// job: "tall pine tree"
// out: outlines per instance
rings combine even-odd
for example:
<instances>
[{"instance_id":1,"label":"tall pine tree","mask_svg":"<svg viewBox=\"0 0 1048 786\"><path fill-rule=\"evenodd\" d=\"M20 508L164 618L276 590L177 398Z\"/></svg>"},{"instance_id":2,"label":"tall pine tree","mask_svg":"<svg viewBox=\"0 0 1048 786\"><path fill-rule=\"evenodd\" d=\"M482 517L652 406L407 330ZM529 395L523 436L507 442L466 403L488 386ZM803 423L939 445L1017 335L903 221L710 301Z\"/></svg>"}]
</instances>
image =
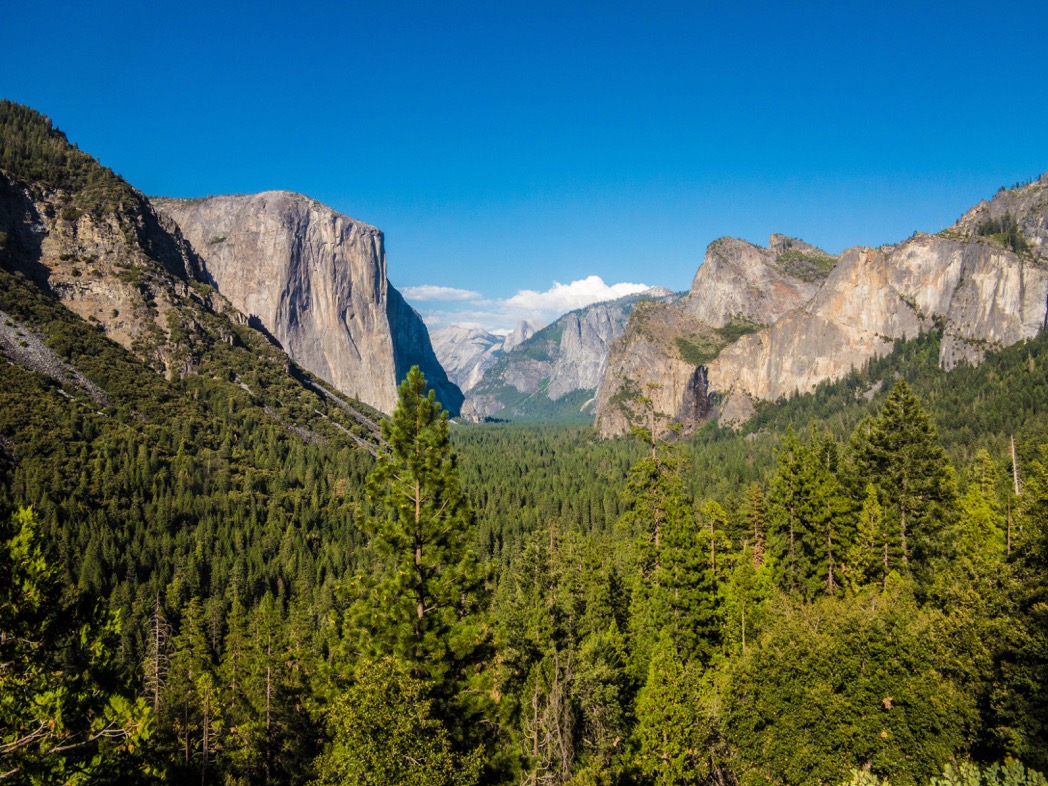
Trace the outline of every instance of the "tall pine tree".
<instances>
[{"instance_id":1,"label":"tall pine tree","mask_svg":"<svg viewBox=\"0 0 1048 786\"><path fill-rule=\"evenodd\" d=\"M944 534L954 513L956 486L953 471L938 440L935 428L916 396L905 381L899 381L890 392L877 416L860 423L850 439L853 485L863 484L854 490L854 498L861 499L867 482L872 482L878 490L889 535L889 568L914 573L919 580L928 581L932 576L932 561L945 556Z\"/></svg>"},{"instance_id":2,"label":"tall pine tree","mask_svg":"<svg viewBox=\"0 0 1048 786\"><path fill-rule=\"evenodd\" d=\"M410 677L426 684L436 717L446 723L456 742L472 751L481 728L476 717L487 709L477 705L487 693L474 689L488 637L480 614L486 603L485 576L472 547L475 536L473 515L462 488L450 444L448 417L418 367L412 368L398 390L398 403L391 417L381 424L386 445L366 483L369 497L376 507L374 514L362 518L361 525L368 537L367 564L357 580L359 595L350 612L351 647L358 656L374 659L392 657L402 663Z\"/></svg>"}]
</instances>

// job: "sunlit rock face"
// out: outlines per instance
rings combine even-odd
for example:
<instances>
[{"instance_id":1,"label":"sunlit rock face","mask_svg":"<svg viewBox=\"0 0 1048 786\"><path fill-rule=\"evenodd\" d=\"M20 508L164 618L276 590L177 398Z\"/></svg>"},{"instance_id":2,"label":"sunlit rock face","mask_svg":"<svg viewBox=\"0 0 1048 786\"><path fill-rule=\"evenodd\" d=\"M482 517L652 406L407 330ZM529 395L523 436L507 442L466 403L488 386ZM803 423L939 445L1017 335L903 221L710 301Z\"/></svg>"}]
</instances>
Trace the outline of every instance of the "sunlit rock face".
<instances>
[{"instance_id":1,"label":"sunlit rock face","mask_svg":"<svg viewBox=\"0 0 1048 786\"><path fill-rule=\"evenodd\" d=\"M597 426L607 436L626 433L632 424L642 421L645 406L636 404L639 395L651 401L656 411L663 414L669 422L677 422L690 429L709 414L710 390L700 390L695 386L707 384L706 363L739 335L764 327L811 299L837 262L837 258L803 241L773 234L767 249L736 238L721 238L710 244L688 294L677 303L651 305L635 311L622 337L611 347L607 372L597 395ZM704 367L701 374L695 373L698 366Z\"/></svg>"},{"instance_id":2,"label":"sunlit rock face","mask_svg":"<svg viewBox=\"0 0 1048 786\"><path fill-rule=\"evenodd\" d=\"M773 234L767 250L730 238L712 243L688 296L676 307L635 314L621 340L615 345L598 399L597 423L604 435L623 434L629 426L628 393L649 383L656 409L688 427L697 425L687 417L685 376L688 359L680 349L711 335L713 351L700 362L707 370L707 393L722 423L740 423L752 415L754 402L810 391L821 382L838 379L875 356L889 353L895 340L912 338L940 324L944 330L939 362L944 369L963 361L979 363L987 352L1034 337L1044 327L1048 309L1048 173L1025 187L1002 191L971 209L953 226L935 235L918 234L894 246L850 248L835 258L798 241ZM716 347L716 335L723 337L724 346Z\"/></svg>"},{"instance_id":3,"label":"sunlit rock face","mask_svg":"<svg viewBox=\"0 0 1048 786\"><path fill-rule=\"evenodd\" d=\"M191 200L153 199L158 209L174 221L199 255L205 275L232 304L267 331L299 365L323 378L343 392L388 413L396 403L396 387L411 365L419 365L445 407L456 414L462 402L461 392L448 379L435 356L421 318L387 282L383 232L301 195L282 190L244 196L225 196Z\"/></svg>"},{"instance_id":4,"label":"sunlit rock face","mask_svg":"<svg viewBox=\"0 0 1048 786\"><path fill-rule=\"evenodd\" d=\"M567 313L539 331L523 322L506 340L497 359L486 368L479 381L470 386L463 412L475 421L490 417L526 417L540 407L548 411L564 409L569 401L573 403L575 415L592 412L592 397L605 375L611 343L623 333L630 311L640 302L675 297L665 288L654 288L643 293L587 306ZM583 392L581 402L566 397Z\"/></svg>"}]
</instances>

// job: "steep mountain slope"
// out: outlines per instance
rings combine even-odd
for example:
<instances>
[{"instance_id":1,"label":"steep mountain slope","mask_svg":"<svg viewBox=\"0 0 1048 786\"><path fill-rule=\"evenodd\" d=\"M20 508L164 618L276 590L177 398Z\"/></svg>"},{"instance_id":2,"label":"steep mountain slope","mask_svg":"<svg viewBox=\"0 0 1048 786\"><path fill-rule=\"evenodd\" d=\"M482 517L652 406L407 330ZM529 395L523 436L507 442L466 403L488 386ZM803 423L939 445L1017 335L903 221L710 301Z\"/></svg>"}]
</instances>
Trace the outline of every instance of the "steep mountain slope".
<instances>
[{"instance_id":1,"label":"steep mountain slope","mask_svg":"<svg viewBox=\"0 0 1048 786\"><path fill-rule=\"evenodd\" d=\"M766 249L735 238L722 238L710 244L688 294L676 304L648 304L634 312L622 337L611 346L607 372L597 394L597 423L603 434L625 434L632 422L643 418L637 399L640 395L651 401L656 411L679 423L694 424L708 416L710 409L706 366L731 342L768 324L810 299L837 262L836 258L800 240L773 234Z\"/></svg>"},{"instance_id":2,"label":"steep mountain slope","mask_svg":"<svg viewBox=\"0 0 1048 786\"><path fill-rule=\"evenodd\" d=\"M604 374L610 343L624 331L629 313L642 302L654 298L665 300L674 297L668 290L657 288L644 293L592 305L570 312L502 354L485 372L481 380L470 391L463 409L463 416L476 420L492 417L515 419L522 418L582 419L588 417L592 397Z\"/></svg>"},{"instance_id":3,"label":"steep mountain slope","mask_svg":"<svg viewBox=\"0 0 1048 786\"><path fill-rule=\"evenodd\" d=\"M528 321L521 321L510 335L501 336L476 328L470 328L454 325L434 331L431 335L434 352L451 380L465 393L479 383L484 373L502 354L533 335L539 328Z\"/></svg>"},{"instance_id":4,"label":"steep mountain slope","mask_svg":"<svg viewBox=\"0 0 1048 786\"><path fill-rule=\"evenodd\" d=\"M202 347L214 328L213 315L223 312L235 322L242 319L215 290L198 282L199 262L179 234L167 232L145 196L76 148L39 113L5 101L0 109L0 267L20 274L57 299L83 319L101 328L110 339L130 350L156 370L171 376L190 372L199 361Z\"/></svg>"},{"instance_id":5,"label":"steep mountain slope","mask_svg":"<svg viewBox=\"0 0 1048 786\"><path fill-rule=\"evenodd\" d=\"M385 412L391 411L396 399L396 386L412 365L419 365L444 406L454 414L462 404L462 393L449 381L434 354L422 320L387 281L383 232L343 215L314 200L292 192L274 191L252 195L215 197L193 200L153 199L158 209L175 223L197 251L203 275L238 309L259 323L295 361L344 392Z\"/></svg>"},{"instance_id":6,"label":"steep mountain slope","mask_svg":"<svg viewBox=\"0 0 1048 786\"><path fill-rule=\"evenodd\" d=\"M629 327L601 394L597 423L605 435L625 432L630 388L641 382L671 380L657 392L657 408L689 426L695 424L689 400L717 398L720 421L737 424L752 415L754 401L774 399L813 389L821 381L838 379L871 358L888 352L895 340L915 336L941 323L944 331L939 363L947 369L963 361L978 363L988 349L1004 347L1034 336L1044 328L1048 302L1048 175L1019 188L1000 191L992 201L980 203L952 227L936 235L919 234L895 246L847 249L811 297L778 314L761 329L737 336L709 356L689 358L691 367L703 366L692 388L675 383L689 364L683 357L659 357L640 362L632 348L644 326ZM690 297L698 315L710 314L709 321L723 321L725 297L709 297L702 264ZM752 295L731 281L720 280L729 300L745 302ZM668 319L659 324L677 343L684 340ZM752 294L766 301L765 287ZM828 267L815 259L816 270ZM802 256L813 256L809 250L801 249Z\"/></svg>"},{"instance_id":7,"label":"steep mountain slope","mask_svg":"<svg viewBox=\"0 0 1048 786\"><path fill-rule=\"evenodd\" d=\"M362 424L367 435L376 431L374 410L333 393L289 362L287 356L248 325L248 319L201 278L204 273L200 260L175 227L167 227L143 195L73 145L46 118L33 110L6 101L0 103L0 309L0 351L6 360L5 370L22 369L84 393L97 404L110 407L113 394L106 383L120 369L135 366L107 343L111 341L129 352L143 367L126 373L140 377L148 367L173 383L187 377L209 375L258 399L267 417L300 431L318 415L330 423L329 404L348 418L335 430L361 437L349 424ZM265 388L283 388L283 402L268 398L258 384L250 385L248 379L268 378ZM308 401L300 415L290 414L300 394ZM138 382L144 396L155 386ZM108 363L98 363L98 356L110 357Z\"/></svg>"}]
</instances>

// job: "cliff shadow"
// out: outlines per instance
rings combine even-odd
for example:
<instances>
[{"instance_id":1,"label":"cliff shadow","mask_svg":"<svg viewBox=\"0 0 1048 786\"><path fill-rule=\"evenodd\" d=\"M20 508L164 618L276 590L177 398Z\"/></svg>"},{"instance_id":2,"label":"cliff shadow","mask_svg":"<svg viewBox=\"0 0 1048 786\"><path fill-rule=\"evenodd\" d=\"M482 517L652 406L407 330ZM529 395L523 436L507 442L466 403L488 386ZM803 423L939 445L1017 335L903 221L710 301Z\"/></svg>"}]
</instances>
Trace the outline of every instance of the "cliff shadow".
<instances>
[{"instance_id":1,"label":"cliff shadow","mask_svg":"<svg viewBox=\"0 0 1048 786\"><path fill-rule=\"evenodd\" d=\"M452 417L457 417L461 412L464 396L459 387L450 381L433 350L428 331L420 315L408 304L394 287L387 286L387 317L392 337L394 365L397 383L403 380L412 366L417 365L426 377L429 387L435 391L437 399Z\"/></svg>"},{"instance_id":2,"label":"cliff shadow","mask_svg":"<svg viewBox=\"0 0 1048 786\"><path fill-rule=\"evenodd\" d=\"M45 218L41 216L34 202L19 188L4 175L0 173L0 268L13 273L19 273L43 290L49 292L50 269L41 262L43 240L46 235Z\"/></svg>"}]
</instances>

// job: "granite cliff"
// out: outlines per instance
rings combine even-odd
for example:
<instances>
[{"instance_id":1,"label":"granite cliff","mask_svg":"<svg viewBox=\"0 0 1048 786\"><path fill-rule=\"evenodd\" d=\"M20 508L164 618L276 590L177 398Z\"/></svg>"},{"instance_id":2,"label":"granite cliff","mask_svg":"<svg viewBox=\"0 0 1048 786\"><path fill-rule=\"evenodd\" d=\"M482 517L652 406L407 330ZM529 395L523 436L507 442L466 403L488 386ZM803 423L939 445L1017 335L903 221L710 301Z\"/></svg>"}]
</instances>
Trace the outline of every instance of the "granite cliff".
<instances>
[{"instance_id":1,"label":"granite cliff","mask_svg":"<svg viewBox=\"0 0 1048 786\"><path fill-rule=\"evenodd\" d=\"M624 433L632 416L631 398L645 382L658 382L656 408L687 427L697 425L692 400L706 399L704 418L715 414L722 423L739 424L752 414L754 402L809 391L822 381L838 379L871 358L889 352L895 340L915 336L938 325L943 331L940 362L945 369L964 361L978 364L987 351L1031 338L1044 328L1048 295L1048 173L1029 185L1004 191L971 209L953 226L935 235L918 234L895 246L848 248L831 266L823 253L773 235L766 253L737 248L731 255L734 265L722 266L724 240L713 243L682 309L694 321L682 325L680 315L647 315L648 323L634 317L612 355L609 372L599 394L597 424L605 435ZM789 272L809 287L798 286L790 297L778 298L786 282L746 273L747 266L765 267L773 254L780 269L803 263ZM681 352L703 324L721 332L724 342L704 353ZM724 334L732 319L755 320L766 308L767 319ZM688 367L705 373L686 383ZM702 273L711 261L716 262L708 276Z\"/></svg>"},{"instance_id":2,"label":"granite cliff","mask_svg":"<svg viewBox=\"0 0 1048 786\"><path fill-rule=\"evenodd\" d=\"M396 386L412 365L419 365L445 408L457 415L462 402L462 392L450 381L434 355L423 321L387 281L383 233L374 227L358 222L302 195L280 190L251 195L213 197L205 199L153 199L159 211L174 223L198 253L202 275L239 310L265 331L300 365L344 392L384 412L391 412L396 402Z\"/></svg>"},{"instance_id":3,"label":"granite cliff","mask_svg":"<svg viewBox=\"0 0 1048 786\"><path fill-rule=\"evenodd\" d=\"M8 437L20 416L39 417L47 408L34 410L39 401L58 395L76 407L89 401L87 416L100 418L99 425L126 422L132 429L155 428L159 412L191 390L193 406L233 407L252 411L247 420L267 420L306 443L331 439L358 444L374 454L380 437L376 412L357 401L337 395L294 364L207 282L199 257L177 229L160 216L145 196L75 146L40 113L9 101L0 102L0 356L6 390L35 390L24 414L9 411L6 434L0 436L0 463L20 460Z\"/></svg>"},{"instance_id":4,"label":"granite cliff","mask_svg":"<svg viewBox=\"0 0 1048 786\"><path fill-rule=\"evenodd\" d=\"M770 324L812 297L837 262L836 258L800 240L772 234L768 249L734 238L722 238L712 242L687 294L677 303L651 303L635 309L622 336L612 345L608 361L608 370L597 393L597 425L605 435L625 433L641 414L635 399L642 395L652 401L656 410L670 420L691 427L709 416L711 406L706 367L722 350L743 336Z\"/></svg>"}]
</instances>

